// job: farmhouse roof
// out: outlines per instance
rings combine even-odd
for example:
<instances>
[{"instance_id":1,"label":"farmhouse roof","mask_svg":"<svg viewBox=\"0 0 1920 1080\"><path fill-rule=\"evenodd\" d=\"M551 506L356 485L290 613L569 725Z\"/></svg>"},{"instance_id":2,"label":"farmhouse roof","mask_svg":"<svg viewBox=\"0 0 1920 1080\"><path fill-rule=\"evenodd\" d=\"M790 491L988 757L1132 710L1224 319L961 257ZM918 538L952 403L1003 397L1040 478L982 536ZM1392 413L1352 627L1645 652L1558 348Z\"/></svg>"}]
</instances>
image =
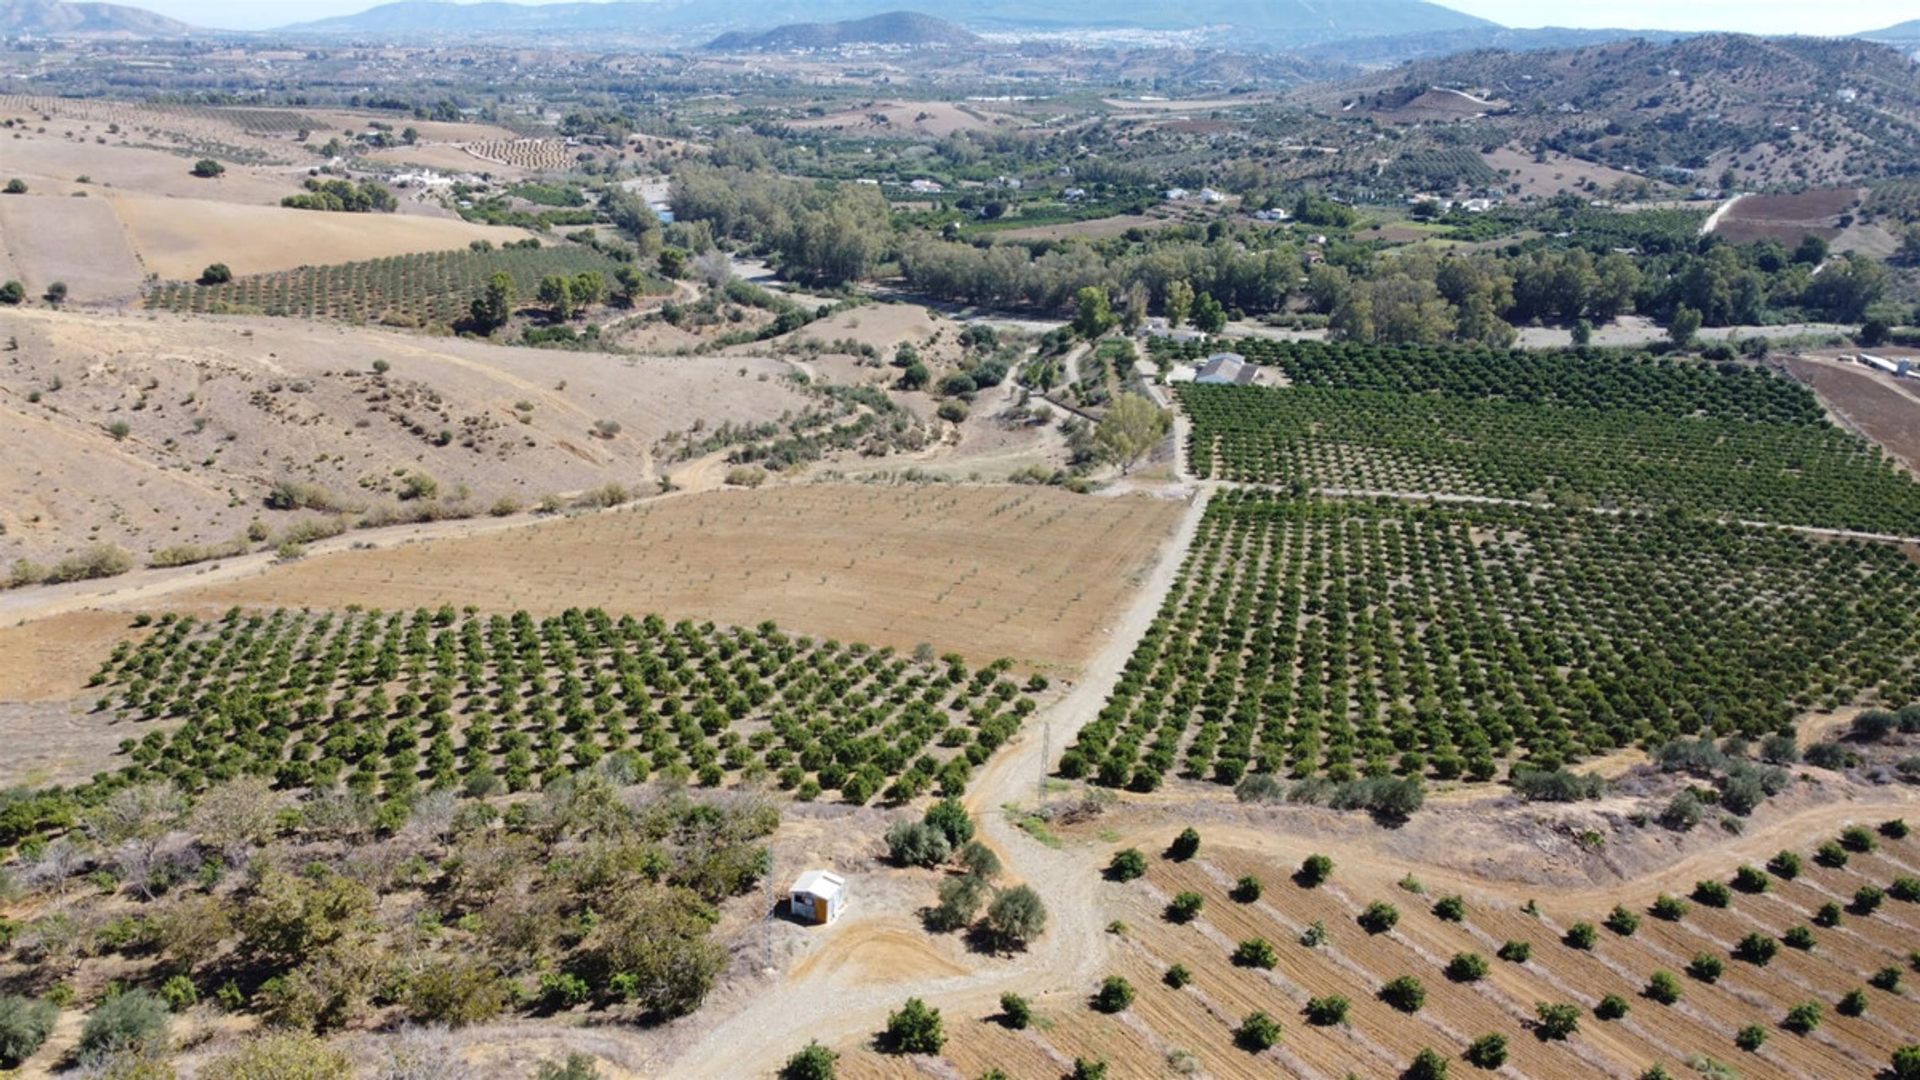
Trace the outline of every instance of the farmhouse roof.
<instances>
[{"instance_id":1,"label":"farmhouse roof","mask_svg":"<svg viewBox=\"0 0 1920 1080\"><path fill-rule=\"evenodd\" d=\"M845 887L845 878L838 874L823 870L809 870L800 875L790 890L791 893L801 893L820 898L830 898L840 893Z\"/></svg>"},{"instance_id":2,"label":"farmhouse roof","mask_svg":"<svg viewBox=\"0 0 1920 1080\"><path fill-rule=\"evenodd\" d=\"M1212 383L1250 384L1257 378L1258 368L1247 364L1244 357L1236 353L1224 352L1209 357L1196 374L1196 381Z\"/></svg>"}]
</instances>

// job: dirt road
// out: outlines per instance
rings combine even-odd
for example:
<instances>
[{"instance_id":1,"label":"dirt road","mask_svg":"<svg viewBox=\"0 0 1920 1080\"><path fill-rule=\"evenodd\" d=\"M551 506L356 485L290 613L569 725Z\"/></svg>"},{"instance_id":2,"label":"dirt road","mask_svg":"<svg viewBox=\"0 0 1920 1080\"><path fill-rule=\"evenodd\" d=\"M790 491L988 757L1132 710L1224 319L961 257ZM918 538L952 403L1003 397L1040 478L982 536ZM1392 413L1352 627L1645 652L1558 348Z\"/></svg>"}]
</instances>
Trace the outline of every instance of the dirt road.
<instances>
[{"instance_id":1,"label":"dirt road","mask_svg":"<svg viewBox=\"0 0 1920 1080\"><path fill-rule=\"evenodd\" d=\"M1029 722L1018 740L989 763L965 800L981 822L983 839L1003 855L1005 883L1027 883L1041 895L1049 912L1048 930L1029 950L1009 958L977 957L970 972L949 975L943 964L887 982L846 985L838 965L816 964L710 1030L671 1067L674 1076L729 1077L768 1075L811 1039L833 1046L880 1030L887 1014L909 996L920 995L943 1009L989 1008L1003 991L1035 991L1092 982L1105 969L1110 941L1095 892L1100 883L1098 851L1087 848L1052 849L1018 828L1000 808L1009 803L1030 802L1051 761L1100 710L1132 651L1170 591L1212 492L1203 488L1196 494L1125 613L1106 631L1108 640L1075 686L1055 705ZM854 913L828 931L818 948L848 951L860 948L866 936L894 933L896 920Z\"/></svg>"}]
</instances>

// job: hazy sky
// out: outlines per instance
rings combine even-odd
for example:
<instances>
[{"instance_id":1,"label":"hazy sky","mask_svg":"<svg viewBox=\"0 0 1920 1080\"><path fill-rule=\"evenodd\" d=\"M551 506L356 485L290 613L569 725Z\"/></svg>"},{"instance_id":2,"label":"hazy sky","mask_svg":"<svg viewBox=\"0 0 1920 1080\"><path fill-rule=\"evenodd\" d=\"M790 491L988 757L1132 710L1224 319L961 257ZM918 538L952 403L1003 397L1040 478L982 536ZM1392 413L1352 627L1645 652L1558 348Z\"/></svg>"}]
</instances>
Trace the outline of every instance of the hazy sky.
<instances>
[{"instance_id":1,"label":"hazy sky","mask_svg":"<svg viewBox=\"0 0 1920 1080\"><path fill-rule=\"evenodd\" d=\"M1513 26L1557 26L1742 31L1760 33L1840 34L1871 30L1920 16L1918 0L1843 0L1814 4L1801 0L1610 0L1600 3L1571 0L1453 0L1448 6ZM255 29L362 10L380 0L122 0L128 3L204 26L235 29ZM964 17L965 0L916 5L914 0L901 0L899 6Z\"/></svg>"}]
</instances>

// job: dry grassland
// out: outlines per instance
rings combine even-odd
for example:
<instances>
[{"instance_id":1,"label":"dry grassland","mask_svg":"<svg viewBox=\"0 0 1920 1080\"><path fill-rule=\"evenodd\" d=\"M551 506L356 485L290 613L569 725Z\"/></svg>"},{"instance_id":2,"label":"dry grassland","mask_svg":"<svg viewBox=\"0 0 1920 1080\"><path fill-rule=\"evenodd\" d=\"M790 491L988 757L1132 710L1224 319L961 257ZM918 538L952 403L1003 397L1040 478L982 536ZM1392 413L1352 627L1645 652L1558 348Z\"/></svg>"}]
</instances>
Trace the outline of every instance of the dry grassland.
<instances>
[{"instance_id":1,"label":"dry grassland","mask_svg":"<svg viewBox=\"0 0 1920 1080\"><path fill-rule=\"evenodd\" d=\"M465 248L473 239L502 244L526 237L522 230L470 224L461 220L401 214L351 214L288 209L275 206L243 206L207 200L120 197L113 200L149 270L167 280L193 280L212 262L224 262L239 276L358 261L394 255Z\"/></svg>"},{"instance_id":2,"label":"dry grassland","mask_svg":"<svg viewBox=\"0 0 1920 1080\"><path fill-rule=\"evenodd\" d=\"M1041 667L1072 667L1092 655L1180 513L1179 503L1149 498L1087 499L1047 488L820 486L694 495L497 534L431 542L388 551L340 553L277 569L255 578L182 595L179 604L219 610L231 605L338 607L352 603L389 608L471 603L486 611L528 610L543 615L576 606L752 625L768 618L795 632L909 649L925 641L980 662L1004 655Z\"/></svg>"},{"instance_id":3,"label":"dry grassland","mask_svg":"<svg viewBox=\"0 0 1920 1080\"><path fill-rule=\"evenodd\" d=\"M110 201L96 197L80 198L30 194L0 198L0 246L6 250L4 261L12 267L35 299L56 281L68 284L70 303L128 303L137 297L145 272Z\"/></svg>"}]
</instances>

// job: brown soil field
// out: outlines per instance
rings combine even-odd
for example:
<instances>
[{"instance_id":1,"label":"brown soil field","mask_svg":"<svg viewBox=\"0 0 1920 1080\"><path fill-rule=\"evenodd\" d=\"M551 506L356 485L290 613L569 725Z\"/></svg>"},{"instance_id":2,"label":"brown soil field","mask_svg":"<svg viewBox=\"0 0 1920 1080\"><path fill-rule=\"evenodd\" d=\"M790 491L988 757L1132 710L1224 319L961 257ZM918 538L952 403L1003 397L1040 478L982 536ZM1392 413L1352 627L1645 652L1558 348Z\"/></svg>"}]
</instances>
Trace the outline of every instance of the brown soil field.
<instances>
[{"instance_id":1,"label":"brown soil field","mask_svg":"<svg viewBox=\"0 0 1920 1080\"><path fill-rule=\"evenodd\" d=\"M1590 181L1605 192L1621 181L1638 182L1646 179L1633 174L1563 155L1550 153L1546 162L1535 162L1533 155L1509 145L1482 155L1484 161L1496 171L1504 174L1505 184L1521 184L1520 197L1550 198L1555 195L1581 189ZM1666 186L1655 183L1655 188L1664 190Z\"/></svg>"},{"instance_id":2,"label":"brown soil field","mask_svg":"<svg viewBox=\"0 0 1920 1080\"><path fill-rule=\"evenodd\" d=\"M1750 243L1771 238L1791 247L1809 234L1830 241L1840 234L1839 216L1857 206L1866 195L1864 188L1829 188L1788 195L1749 195L1740 197L1717 224L1713 232L1734 243Z\"/></svg>"},{"instance_id":3,"label":"brown soil field","mask_svg":"<svg viewBox=\"0 0 1920 1080\"><path fill-rule=\"evenodd\" d=\"M1900 385L1897 381L1858 366L1826 359L1796 358L1785 362L1791 374L1812 388L1828 406L1920 476L1920 390Z\"/></svg>"},{"instance_id":4,"label":"brown soil field","mask_svg":"<svg viewBox=\"0 0 1920 1080\"><path fill-rule=\"evenodd\" d=\"M888 133L945 137L959 131L977 132L990 130L1003 123L1012 123L1010 118L986 115L966 106L952 103L924 102L878 102L867 108L851 109L838 113L792 121L787 125L799 131L833 130L865 134ZM886 117L886 123L876 122L876 117Z\"/></svg>"},{"instance_id":5,"label":"brown soil field","mask_svg":"<svg viewBox=\"0 0 1920 1080\"><path fill-rule=\"evenodd\" d=\"M110 200L99 197L67 197L31 194L0 198L0 246L6 249L5 259L36 299L56 280L69 286L69 304L126 304L136 299L146 273Z\"/></svg>"},{"instance_id":6,"label":"brown soil field","mask_svg":"<svg viewBox=\"0 0 1920 1080\"><path fill-rule=\"evenodd\" d=\"M1073 668L1104 643L1109 624L1178 518L1181 505L1156 498L1090 499L1044 488L825 485L693 495L491 535L423 543L389 551L341 553L282 567L249 579L186 593L174 603L216 610L232 605L297 606L474 604L484 610L552 613L576 606L750 625L769 619L795 632L908 649L927 641L979 661L1005 656L1042 668Z\"/></svg>"},{"instance_id":7,"label":"brown soil field","mask_svg":"<svg viewBox=\"0 0 1920 1080\"><path fill-rule=\"evenodd\" d=\"M994 238L1012 241L1041 240L1058 240L1072 238L1101 239L1119 236L1134 228L1153 230L1177 224L1173 218L1127 214L1063 224L1037 226L994 232Z\"/></svg>"},{"instance_id":8,"label":"brown soil field","mask_svg":"<svg viewBox=\"0 0 1920 1080\"><path fill-rule=\"evenodd\" d=\"M148 270L168 280L193 280L212 262L225 262L237 276L356 261L395 255L462 248L480 238L500 245L525 237L522 230L471 224L455 219L403 214L360 214L297 210L271 206L240 206L208 200L119 197L113 200Z\"/></svg>"},{"instance_id":9,"label":"brown soil field","mask_svg":"<svg viewBox=\"0 0 1920 1080\"><path fill-rule=\"evenodd\" d=\"M192 176L193 158L146 147L123 145L115 138L103 144L77 134L71 137L52 131L42 135L31 130L4 143L4 175L24 178L34 193L64 195L84 190L99 196L104 188L112 192L200 199L275 206L283 197L301 190L299 176L286 169L256 168L229 164L225 175L213 180Z\"/></svg>"},{"instance_id":10,"label":"brown soil field","mask_svg":"<svg viewBox=\"0 0 1920 1080\"><path fill-rule=\"evenodd\" d=\"M1603 923L1608 909L1543 895L1533 915L1514 896L1464 891L1466 918L1448 923L1429 910L1443 890L1410 893L1377 866L1337 866L1329 884L1308 890L1291 881L1292 862L1209 840L1202 825L1203 852L1191 862L1174 863L1149 846L1149 876L1131 884L1101 884L1102 907L1125 928L1111 937L1109 972L1129 979L1138 994L1132 1008L1111 1018L1089 1008L1092 985L1036 995L1036 1026L1024 1032L1007 1029L986 1008L948 1010L946 1049L935 1059L890 1058L865 1045L840 1047L844 1076L975 1075L996 1066L1015 1076L1059 1075L1079 1056L1108 1060L1116 1077L1168 1076L1175 1054L1212 1076L1281 1075L1337 1080L1344 1076L1394 1077L1422 1048L1433 1048L1467 1071L1459 1053L1472 1039L1495 1031L1508 1037L1508 1075L1551 1080L1599 1075L1629 1080L1657 1063L1674 1073L1709 1057L1754 1078L1873 1076L1920 1027L1920 1004L1910 994L1868 990L1868 1011L1858 1018L1838 1014L1837 1001L1882 966L1906 967L1920 909L1890 900L1871 916L1849 915L1838 928L1818 929L1811 953L1785 948L1764 968L1729 957L1734 942L1755 930L1775 937L1833 899L1844 904L1862 884L1885 884L1920 865L1920 840L1882 841L1878 854L1855 855L1845 870L1812 867L1793 883L1776 880L1765 895L1737 894L1725 911L1696 905L1673 924L1644 915L1655 889L1637 884L1626 906L1644 917L1631 936L1603 928L1591 952L1560 940L1574 922ZM1232 1029L1255 1008L1275 1016L1285 1029L1281 1044L1258 1057L1234 1046ZM1530 1033L1537 1002L1572 1002L1583 1008L1579 1031L1567 1041L1545 1041ZM1375 996L1384 981L1411 974L1426 986L1425 1006L1408 1016ZM1233 966L1228 957L1237 943L1258 936L1274 944L1280 962L1271 972ZM1301 1010L1310 997L1341 995L1352 1003L1346 1025L1309 1025ZM1475 983L1452 983L1443 972L1450 957L1472 951L1488 959L1489 977ZM1824 1022L1809 1035L1794 1034L1780 1024L1788 1008L1811 999L1824 1004ZM1360 910L1375 899L1394 904L1401 915L1392 931L1371 935L1355 923ZM1670 1007L1642 996L1649 977L1662 969L1680 977L1684 996ZM1163 908L1174 894L1189 891L1205 898L1201 916L1185 926L1167 920ZM1723 958L1727 972L1713 985L1683 975L1690 958L1703 951ZM1631 1008L1619 1021L1600 1021L1591 1010L1604 994L1618 994ZM1769 1038L1756 1053L1737 1049L1733 1035L1749 1023L1766 1028ZM1508 939L1530 942L1532 959L1517 965L1493 956ZM1239 903L1230 893L1243 874L1264 884L1261 900ZM1176 962L1193 973L1188 987L1172 990L1160 978ZM1330 943L1311 949L1297 939L1314 922L1330 931ZM1733 864L1724 858L1714 876L1729 877Z\"/></svg>"},{"instance_id":11,"label":"brown soil field","mask_svg":"<svg viewBox=\"0 0 1920 1080\"><path fill-rule=\"evenodd\" d=\"M807 407L780 361L751 357L657 359L522 348L267 318L116 317L104 314L21 309L0 312L0 335L19 342L0 366L0 563L59 555L95 540L119 544L138 554L176 544L228 541L257 516L276 530L297 515L263 509L265 490L281 478L319 484L348 504L388 504L395 470L420 470L439 480L444 495L465 484L481 508L506 495L530 506L546 496L618 482L641 491L653 482L652 443L693 423L764 422ZM594 436L600 419L623 426L615 439ZM385 377L370 370L377 360L391 365ZM127 424L125 438L112 438L114 423Z\"/></svg>"}]
</instances>

